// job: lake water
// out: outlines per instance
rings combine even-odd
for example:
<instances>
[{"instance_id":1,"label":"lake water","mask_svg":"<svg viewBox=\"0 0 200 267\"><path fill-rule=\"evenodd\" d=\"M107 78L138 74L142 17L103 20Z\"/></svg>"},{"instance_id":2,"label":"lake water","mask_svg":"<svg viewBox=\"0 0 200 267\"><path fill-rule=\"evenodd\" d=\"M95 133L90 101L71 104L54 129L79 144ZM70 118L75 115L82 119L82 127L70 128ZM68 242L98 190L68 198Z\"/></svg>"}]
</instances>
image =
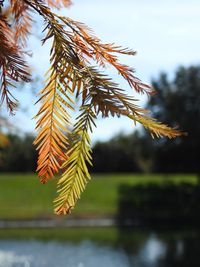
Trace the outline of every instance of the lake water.
<instances>
[{"instance_id":1,"label":"lake water","mask_svg":"<svg viewBox=\"0 0 200 267\"><path fill-rule=\"evenodd\" d=\"M160 233L149 232L141 235L134 236L130 233L126 233L125 239L122 234L116 245L100 245L95 242L87 240L78 242L76 244L68 242L48 241L46 242L34 240L21 241L13 240L0 240L0 267L133 267L183 267L200 266L200 243L199 234L194 232L180 234Z\"/></svg>"}]
</instances>

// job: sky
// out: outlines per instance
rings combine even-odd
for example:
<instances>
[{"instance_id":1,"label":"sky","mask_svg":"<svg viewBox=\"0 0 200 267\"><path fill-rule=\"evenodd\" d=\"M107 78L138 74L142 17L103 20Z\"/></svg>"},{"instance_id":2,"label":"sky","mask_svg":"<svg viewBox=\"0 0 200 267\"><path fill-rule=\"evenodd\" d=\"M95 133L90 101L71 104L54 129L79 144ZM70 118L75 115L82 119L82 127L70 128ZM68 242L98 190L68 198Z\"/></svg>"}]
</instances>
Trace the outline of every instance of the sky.
<instances>
[{"instance_id":1,"label":"sky","mask_svg":"<svg viewBox=\"0 0 200 267\"><path fill-rule=\"evenodd\" d=\"M160 71L166 71L171 77L179 65L187 66L199 64L200 58L200 36L199 32L200 26L200 0L170 0L166 1L154 0L103 0L99 1L91 0L73 0L74 4L68 9L62 10L61 13L71 18L85 23L94 30L95 34L105 43L115 43L124 47L128 47L137 51L137 56L126 56L120 57L122 62L131 66L136 70L136 76L146 83L151 83L152 78L158 78ZM118 133L131 133L135 127L133 123L127 119L121 118L102 119L100 118L97 123L97 127L93 133L93 141L102 140L107 140ZM49 46L42 47L38 37L42 37L42 25L38 24L39 26L35 32L36 37L29 38L30 49L33 50L33 56L29 60L32 66L33 73L43 76L48 67ZM31 119L37 112L39 106L34 106L36 98L31 95L29 89L20 94L16 94L24 109L28 108L28 112L24 115L19 111L13 119L19 126L23 126L24 132L34 132L35 121ZM139 99L139 104L145 105L146 98L136 95L133 91L129 89L127 83L123 81L114 70L108 68L107 73L111 75L115 81L119 82L122 87ZM35 89L38 93L41 88L39 84Z\"/></svg>"}]
</instances>

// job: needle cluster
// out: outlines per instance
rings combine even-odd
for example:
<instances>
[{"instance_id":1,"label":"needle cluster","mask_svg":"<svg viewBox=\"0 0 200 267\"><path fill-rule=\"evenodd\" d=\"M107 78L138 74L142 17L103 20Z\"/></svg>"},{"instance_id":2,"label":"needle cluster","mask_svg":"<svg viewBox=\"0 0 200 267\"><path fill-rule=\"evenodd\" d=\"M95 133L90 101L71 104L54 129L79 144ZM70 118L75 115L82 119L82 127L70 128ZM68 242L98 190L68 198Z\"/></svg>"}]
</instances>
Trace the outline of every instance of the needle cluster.
<instances>
[{"instance_id":1,"label":"needle cluster","mask_svg":"<svg viewBox=\"0 0 200 267\"><path fill-rule=\"evenodd\" d=\"M152 87L143 83L136 77L132 68L120 62L119 55L135 55L135 51L127 48L123 48L112 43L104 43L83 23L58 15L52 11L52 8L59 8L71 6L71 0L9 0L6 9L1 11L0 18L0 89L1 103L6 102L9 111L13 113L16 106L16 101L11 92L16 82L24 81L29 83L30 79L29 69L24 57L27 45L27 38L30 33L33 22L32 13L36 13L44 19L44 37L42 41L43 46L47 41L51 41L50 62L50 67L46 75L46 83L39 93L39 98L37 102L41 105L35 117L37 134L34 143L38 151L38 164L37 171L42 183L45 183L61 171L61 176L58 181L58 195L55 201L55 213L60 214L69 213L76 203L90 178L88 170L88 164L92 164L90 134L95 126L95 121L99 113L102 117L115 116L125 116L129 118L135 123L139 123L149 130L153 137L160 137L165 136L172 138L182 135L180 131L165 125L148 116L148 111L139 107L134 96L127 95L126 91L113 81L110 77L99 70L111 66L126 80L128 85L137 93L150 95L155 93ZM71 112L75 111L74 103L77 99L81 100L79 109L80 113L74 126L71 121Z\"/></svg>"}]
</instances>

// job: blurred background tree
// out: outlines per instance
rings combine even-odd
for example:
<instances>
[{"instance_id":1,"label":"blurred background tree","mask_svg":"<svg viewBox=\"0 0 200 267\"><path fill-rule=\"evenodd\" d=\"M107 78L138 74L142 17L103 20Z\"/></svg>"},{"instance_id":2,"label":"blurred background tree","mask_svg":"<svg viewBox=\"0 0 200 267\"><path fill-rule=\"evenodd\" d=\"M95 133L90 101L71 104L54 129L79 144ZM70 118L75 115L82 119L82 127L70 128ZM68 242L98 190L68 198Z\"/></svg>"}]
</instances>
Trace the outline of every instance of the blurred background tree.
<instances>
[{"instance_id":1,"label":"blurred background tree","mask_svg":"<svg viewBox=\"0 0 200 267\"><path fill-rule=\"evenodd\" d=\"M151 98L147 105L152 111L156 118L163 120L167 123L171 122L174 125L178 125L183 129L188 132L187 138L178 138L172 142L171 142L165 138L154 143L155 151L154 150L155 155L154 170L158 172L194 172L199 173L200 169L199 164L200 138L200 127L199 123L200 119L200 66L192 66L190 67L179 67L174 77L171 81L166 74L162 73L157 80L153 80L153 85L157 92L157 96L155 99Z\"/></svg>"},{"instance_id":2,"label":"blurred background tree","mask_svg":"<svg viewBox=\"0 0 200 267\"><path fill-rule=\"evenodd\" d=\"M200 126L198 122L200 121L200 66L192 66L190 67L179 67L175 74L173 79L170 79L166 73L161 73L157 79L154 79L152 83L157 92L157 96L150 98L147 104L147 108L151 110L154 116L160 121L171 122L173 126L178 125L183 129L189 133L186 138L178 138L172 142L165 138L158 140L151 140L149 133L145 131L135 132L130 135L116 137L105 143L97 143L94 147L94 153L95 161L94 171L108 170L107 166L116 166L109 171L118 171L117 161L121 153L121 162L125 162L123 167L123 171L162 172L189 172L200 173L198 150L200 150ZM107 155L113 155L113 158Z\"/></svg>"},{"instance_id":3,"label":"blurred background tree","mask_svg":"<svg viewBox=\"0 0 200 267\"><path fill-rule=\"evenodd\" d=\"M3 148L2 149L2 163L0 166L0 171L5 172L34 172L34 171L36 167L37 154L32 144L34 138L32 135L28 135L22 136L12 134L8 134L7 137L9 144L9 145Z\"/></svg>"},{"instance_id":4,"label":"blurred background tree","mask_svg":"<svg viewBox=\"0 0 200 267\"><path fill-rule=\"evenodd\" d=\"M8 123L6 118L4 116L0 115L0 170L2 165L3 166L4 164L3 159L4 151L9 145L9 140L8 136L4 133L4 129L7 128L9 128L9 123Z\"/></svg>"}]
</instances>

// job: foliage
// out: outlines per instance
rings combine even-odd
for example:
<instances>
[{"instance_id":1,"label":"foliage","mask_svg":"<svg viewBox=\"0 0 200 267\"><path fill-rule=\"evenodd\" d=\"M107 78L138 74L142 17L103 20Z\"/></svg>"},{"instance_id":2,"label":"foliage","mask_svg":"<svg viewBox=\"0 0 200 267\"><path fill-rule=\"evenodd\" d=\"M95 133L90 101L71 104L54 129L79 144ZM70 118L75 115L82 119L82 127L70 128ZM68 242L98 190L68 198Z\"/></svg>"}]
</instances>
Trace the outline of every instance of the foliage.
<instances>
[{"instance_id":1,"label":"foliage","mask_svg":"<svg viewBox=\"0 0 200 267\"><path fill-rule=\"evenodd\" d=\"M200 173L199 158L200 142L199 138L200 134L200 125L196 122L200 120L200 66L191 66L189 67L179 67L170 79L168 75L164 72L154 79L152 83L157 92L157 97L150 97L146 107L152 110L153 115L162 121L175 125L179 125L188 132L187 138L177 138L173 143L166 138L155 140L150 139L146 131L135 132L128 135L119 135L106 142L99 142L93 147L94 163L93 171L96 172L128 171L136 171L166 173ZM109 155L117 155L114 157Z\"/></svg>"},{"instance_id":2,"label":"foliage","mask_svg":"<svg viewBox=\"0 0 200 267\"><path fill-rule=\"evenodd\" d=\"M178 138L172 143L165 138L157 141L152 144L152 149L153 147L155 157L154 170L158 172L179 172L200 173L199 161L200 139L199 141L200 131L200 126L198 122L200 119L200 66L192 66L188 67L179 67L171 80L166 73L162 73L158 78L153 80L153 85L157 92L157 98L150 98L147 107L151 109L153 113L159 120L163 120L174 125L178 125L189 133L187 138Z\"/></svg>"},{"instance_id":3,"label":"foliage","mask_svg":"<svg viewBox=\"0 0 200 267\"><path fill-rule=\"evenodd\" d=\"M98 142L94 145L93 150L94 165L92 171L95 173L107 172L105 173L114 172L121 172L125 173L129 172L134 172L138 173L140 172L147 173L151 172L154 164L154 160L152 148L152 141L149 136L145 136L138 131L134 131L133 133L127 135L119 134L111 139L107 141L103 142ZM149 153L151 155L149 158Z\"/></svg>"},{"instance_id":4,"label":"foliage","mask_svg":"<svg viewBox=\"0 0 200 267\"><path fill-rule=\"evenodd\" d=\"M100 172L109 173L115 173L122 172L120 173L131 172L140 172L140 168L138 166L138 156L136 157L138 144L139 138L134 138L138 134L135 133L133 138L131 138L127 134L127 136L120 134L107 141L101 142L100 141L95 144L93 148L93 153L94 165L92 169L93 172L102 173Z\"/></svg>"},{"instance_id":5,"label":"foliage","mask_svg":"<svg viewBox=\"0 0 200 267\"><path fill-rule=\"evenodd\" d=\"M4 149L5 151L10 144L8 136L4 133L4 131L5 129L10 130L12 127L9 123L4 116L0 115L0 169L3 164L4 164L3 159L3 155Z\"/></svg>"},{"instance_id":6,"label":"foliage","mask_svg":"<svg viewBox=\"0 0 200 267\"><path fill-rule=\"evenodd\" d=\"M36 168L37 154L32 144L34 137L30 135L26 135L21 137L17 135L12 134L6 135L4 133L4 137L5 135L7 141L6 146L2 147L3 148L0 147L1 154L0 171L3 172L34 172L35 168ZM0 137L1 139L1 134Z\"/></svg>"},{"instance_id":7,"label":"foliage","mask_svg":"<svg viewBox=\"0 0 200 267\"><path fill-rule=\"evenodd\" d=\"M136 105L136 99L132 96L128 96L118 84L114 83L110 77L99 71L99 67L104 68L109 65L115 68L118 72L136 92L150 95L154 92L151 87L143 83L135 76L132 68L121 63L118 59L118 54L132 55L136 53L128 48L122 48L114 44L105 44L100 41L87 26L81 23L54 13L50 8L55 7L69 6L71 2L67 0L9 0L7 4L7 9L1 11L0 18L0 35L1 45L0 52L1 102L6 102L10 112L13 113L16 103L11 91L16 82L22 81L29 82L30 78L29 70L25 61L27 36L31 33L31 27L33 23L32 15L33 11L44 19L44 36L42 43L51 42L50 61L51 66L47 73L46 85L40 92L40 97L38 102L41 106L36 117L38 134L34 142L39 154L37 170L42 182L46 182L62 169L63 173L59 181L59 194L55 202L56 214L64 214L71 211L90 177L86 163L91 163L91 153L89 132L91 132L98 114L103 117L114 116L127 116L135 123L139 122L151 132L152 136L173 138L183 134L175 129L164 125L147 116L147 112ZM81 115L77 117L77 122L72 129L69 110L74 111L74 102L77 98L81 98L80 111Z\"/></svg>"}]
</instances>

